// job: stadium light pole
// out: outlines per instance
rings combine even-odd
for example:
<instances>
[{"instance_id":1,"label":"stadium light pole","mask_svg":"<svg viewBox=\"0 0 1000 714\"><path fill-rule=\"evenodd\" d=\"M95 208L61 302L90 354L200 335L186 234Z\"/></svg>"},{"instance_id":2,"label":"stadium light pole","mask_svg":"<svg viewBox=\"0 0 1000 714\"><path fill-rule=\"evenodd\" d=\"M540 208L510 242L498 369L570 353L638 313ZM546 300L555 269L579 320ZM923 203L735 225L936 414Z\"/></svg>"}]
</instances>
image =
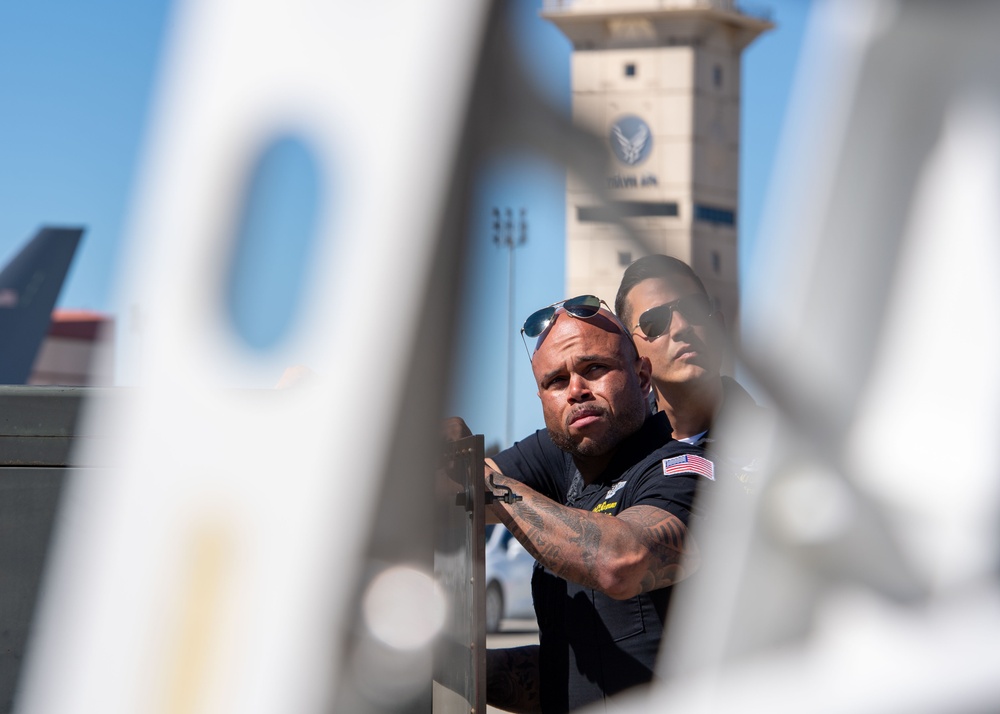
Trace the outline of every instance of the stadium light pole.
<instances>
[{"instance_id":1,"label":"stadium light pole","mask_svg":"<svg viewBox=\"0 0 1000 714\"><path fill-rule=\"evenodd\" d=\"M505 448L513 444L514 362L514 355L517 331L514 304L515 284L515 249L527 242L527 209L522 207L519 209L516 233L513 211L510 207L505 207L502 211L495 206L492 210L493 240L498 247L505 247L508 252L508 279L507 290L508 294L507 315L508 337L506 391L506 423Z\"/></svg>"}]
</instances>

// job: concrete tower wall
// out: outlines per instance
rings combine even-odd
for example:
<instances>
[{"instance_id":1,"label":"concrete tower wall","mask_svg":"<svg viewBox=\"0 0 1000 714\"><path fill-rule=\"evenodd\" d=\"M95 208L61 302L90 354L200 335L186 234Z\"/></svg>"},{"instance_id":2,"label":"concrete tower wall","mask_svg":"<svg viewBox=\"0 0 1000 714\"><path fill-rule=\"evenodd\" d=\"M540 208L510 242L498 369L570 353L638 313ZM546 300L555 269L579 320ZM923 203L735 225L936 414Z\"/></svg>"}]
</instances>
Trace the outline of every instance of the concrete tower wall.
<instances>
[{"instance_id":1,"label":"concrete tower wall","mask_svg":"<svg viewBox=\"0 0 1000 714\"><path fill-rule=\"evenodd\" d=\"M608 162L604 176L567 177L567 295L593 293L612 303L625 267L646 252L614 221L593 185L606 189L611 201L652 252L668 253L686 261L699 273L711 294L720 301L732 327L739 322L737 240L740 110L740 56L743 48L771 23L739 13L731 2L699 0L612 2L608 0L578 0L547 4L544 14L573 41L572 86L574 121L608 141Z\"/></svg>"}]
</instances>

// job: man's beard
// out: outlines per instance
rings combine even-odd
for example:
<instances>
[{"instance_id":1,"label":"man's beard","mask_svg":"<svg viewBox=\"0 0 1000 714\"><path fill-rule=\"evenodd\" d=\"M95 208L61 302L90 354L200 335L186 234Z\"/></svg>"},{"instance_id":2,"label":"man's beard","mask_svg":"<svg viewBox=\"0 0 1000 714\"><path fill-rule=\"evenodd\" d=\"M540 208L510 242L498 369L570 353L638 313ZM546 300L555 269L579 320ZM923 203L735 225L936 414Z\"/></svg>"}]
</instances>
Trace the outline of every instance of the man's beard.
<instances>
[{"instance_id":1,"label":"man's beard","mask_svg":"<svg viewBox=\"0 0 1000 714\"><path fill-rule=\"evenodd\" d=\"M614 450L623 440L637 431L643 425L647 412L644 400L643 402L613 415L604 407L592 407L608 420L608 429L597 438L583 437L575 439L569 435L567 430L549 428L549 435L552 441L557 447L573 456L588 457L603 456Z\"/></svg>"}]
</instances>

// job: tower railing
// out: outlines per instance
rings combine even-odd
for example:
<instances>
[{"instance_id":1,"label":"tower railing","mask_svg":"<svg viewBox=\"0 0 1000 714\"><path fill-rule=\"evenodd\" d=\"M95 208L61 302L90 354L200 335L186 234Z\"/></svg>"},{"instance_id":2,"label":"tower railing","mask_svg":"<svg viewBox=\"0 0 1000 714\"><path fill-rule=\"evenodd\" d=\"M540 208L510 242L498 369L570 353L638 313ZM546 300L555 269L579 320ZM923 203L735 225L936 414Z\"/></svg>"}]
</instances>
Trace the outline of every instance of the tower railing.
<instances>
[{"instance_id":1,"label":"tower railing","mask_svg":"<svg viewBox=\"0 0 1000 714\"><path fill-rule=\"evenodd\" d=\"M619 1L603 7L601 3L594 0L543 0L543 11L555 11L575 8L601 10L605 9L618 11L627 10L666 9L711 9L734 12L769 22L773 20L773 13L771 9L765 6L755 5L745 5L734 0L631 0L627 3Z\"/></svg>"}]
</instances>

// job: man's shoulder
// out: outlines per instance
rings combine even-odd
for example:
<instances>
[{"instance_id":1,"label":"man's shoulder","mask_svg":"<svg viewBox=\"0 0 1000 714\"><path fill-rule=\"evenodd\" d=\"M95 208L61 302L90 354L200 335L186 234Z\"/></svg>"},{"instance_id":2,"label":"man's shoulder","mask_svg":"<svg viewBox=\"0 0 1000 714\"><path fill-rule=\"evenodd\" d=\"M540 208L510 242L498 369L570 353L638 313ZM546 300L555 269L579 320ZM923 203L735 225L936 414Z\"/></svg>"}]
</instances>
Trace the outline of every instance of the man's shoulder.
<instances>
[{"instance_id":1,"label":"man's shoulder","mask_svg":"<svg viewBox=\"0 0 1000 714\"><path fill-rule=\"evenodd\" d=\"M655 461L666 459L688 454L699 455L703 454L703 449L696 445L671 438L650 454L650 460Z\"/></svg>"},{"instance_id":2,"label":"man's shoulder","mask_svg":"<svg viewBox=\"0 0 1000 714\"><path fill-rule=\"evenodd\" d=\"M712 428L710 437L704 445L707 454L716 463L728 482L728 475L733 475L746 491L751 492L764 471L774 441L775 413L767 407L759 405L743 387L732 378L723 377L724 400L722 409Z\"/></svg>"},{"instance_id":3,"label":"man's shoulder","mask_svg":"<svg viewBox=\"0 0 1000 714\"><path fill-rule=\"evenodd\" d=\"M758 404L753 398L741 385L731 378L723 376L723 403L710 431L710 442L716 442L720 439L727 444L723 450L727 452L734 448L738 451L759 451L762 442L768 441L774 425L775 415L772 410Z\"/></svg>"},{"instance_id":4,"label":"man's shoulder","mask_svg":"<svg viewBox=\"0 0 1000 714\"><path fill-rule=\"evenodd\" d=\"M527 481L531 474L535 478L540 478L544 474L553 479L560 479L566 470L569 455L558 447L551 439L547 429L540 429L492 457L502 473L518 480Z\"/></svg>"},{"instance_id":5,"label":"man's shoulder","mask_svg":"<svg viewBox=\"0 0 1000 714\"><path fill-rule=\"evenodd\" d=\"M702 488L711 488L710 483L715 480L713 463L695 446L671 439L661 445L623 474L621 481L623 493L619 500L625 508L638 505L655 506L671 513L686 523L696 511L695 503L697 495Z\"/></svg>"},{"instance_id":6,"label":"man's shoulder","mask_svg":"<svg viewBox=\"0 0 1000 714\"><path fill-rule=\"evenodd\" d=\"M700 446L672 439L651 455L651 461L668 470L671 466L688 463L692 464L701 463L708 460L704 449Z\"/></svg>"},{"instance_id":7,"label":"man's shoulder","mask_svg":"<svg viewBox=\"0 0 1000 714\"><path fill-rule=\"evenodd\" d=\"M669 468L674 464L685 463L689 460L683 457L689 456L698 457L698 459L691 459L692 463L697 460L706 461L704 449L699 446L676 440L670 437L668 433L665 440L635 462L629 471L636 474L672 473Z\"/></svg>"},{"instance_id":8,"label":"man's shoulder","mask_svg":"<svg viewBox=\"0 0 1000 714\"><path fill-rule=\"evenodd\" d=\"M569 454L554 443L547 428L537 430L533 435L524 440L530 447L540 455L551 461L557 461L562 462L569 458Z\"/></svg>"},{"instance_id":9,"label":"man's shoulder","mask_svg":"<svg viewBox=\"0 0 1000 714\"><path fill-rule=\"evenodd\" d=\"M769 410L757 403L747 389L733 378L728 376L721 376L723 393L722 412L753 413L765 413Z\"/></svg>"}]
</instances>

